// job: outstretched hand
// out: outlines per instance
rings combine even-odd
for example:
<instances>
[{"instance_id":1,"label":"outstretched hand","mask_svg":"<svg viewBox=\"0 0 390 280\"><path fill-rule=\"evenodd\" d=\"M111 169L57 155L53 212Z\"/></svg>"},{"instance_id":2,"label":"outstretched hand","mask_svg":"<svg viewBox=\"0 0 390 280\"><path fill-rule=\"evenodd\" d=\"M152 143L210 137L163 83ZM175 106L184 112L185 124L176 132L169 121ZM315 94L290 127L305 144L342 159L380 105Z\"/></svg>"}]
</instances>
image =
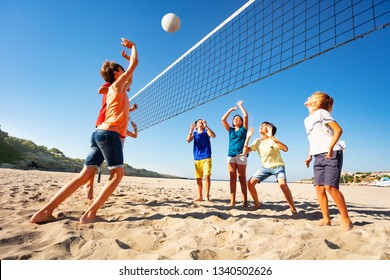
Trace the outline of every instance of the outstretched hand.
<instances>
[{"instance_id":1,"label":"outstretched hand","mask_svg":"<svg viewBox=\"0 0 390 280\"><path fill-rule=\"evenodd\" d=\"M254 132L254 128L252 127L248 129L250 130L247 131L247 138L251 138L249 137L253 136Z\"/></svg>"},{"instance_id":2,"label":"outstretched hand","mask_svg":"<svg viewBox=\"0 0 390 280\"><path fill-rule=\"evenodd\" d=\"M130 56L127 54L125 50L122 50L121 54L123 58L127 59L125 60L130 60Z\"/></svg>"},{"instance_id":3,"label":"outstretched hand","mask_svg":"<svg viewBox=\"0 0 390 280\"><path fill-rule=\"evenodd\" d=\"M135 103L131 106L130 111L133 111L137 109L138 107L139 106Z\"/></svg>"},{"instance_id":4,"label":"outstretched hand","mask_svg":"<svg viewBox=\"0 0 390 280\"><path fill-rule=\"evenodd\" d=\"M238 100L240 101L237 101L236 105L238 106L242 106L242 105L244 101L242 100Z\"/></svg>"},{"instance_id":5,"label":"outstretched hand","mask_svg":"<svg viewBox=\"0 0 390 280\"><path fill-rule=\"evenodd\" d=\"M121 45L128 48L132 48L135 44L127 39L125 38L121 38L122 42L121 41Z\"/></svg>"}]
</instances>

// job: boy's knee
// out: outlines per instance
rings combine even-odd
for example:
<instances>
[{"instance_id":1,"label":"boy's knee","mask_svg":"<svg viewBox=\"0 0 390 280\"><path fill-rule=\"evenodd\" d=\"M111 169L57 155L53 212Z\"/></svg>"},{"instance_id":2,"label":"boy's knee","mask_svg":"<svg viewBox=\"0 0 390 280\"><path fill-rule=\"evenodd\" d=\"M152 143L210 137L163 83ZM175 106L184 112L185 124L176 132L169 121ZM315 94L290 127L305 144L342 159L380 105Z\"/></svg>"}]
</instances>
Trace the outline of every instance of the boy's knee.
<instances>
[{"instance_id":1,"label":"boy's knee","mask_svg":"<svg viewBox=\"0 0 390 280\"><path fill-rule=\"evenodd\" d=\"M335 187L327 186L325 186L326 191L330 194L332 195L333 194L339 192L339 189Z\"/></svg>"},{"instance_id":2,"label":"boy's knee","mask_svg":"<svg viewBox=\"0 0 390 280\"><path fill-rule=\"evenodd\" d=\"M279 185L282 190L289 188L288 187L286 183L280 183Z\"/></svg>"},{"instance_id":3,"label":"boy's knee","mask_svg":"<svg viewBox=\"0 0 390 280\"><path fill-rule=\"evenodd\" d=\"M246 184L246 176L244 175L240 175L239 173L238 178L240 182L245 182Z\"/></svg>"},{"instance_id":4,"label":"boy's knee","mask_svg":"<svg viewBox=\"0 0 390 280\"><path fill-rule=\"evenodd\" d=\"M248 180L248 184L247 182L248 187L253 188L254 188L259 181L255 179L251 178L252 179Z\"/></svg>"},{"instance_id":5,"label":"boy's knee","mask_svg":"<svg viewBox=\"0 0 390 280\"><path fill-rule=\"evenodd\" d=\"M110 170L111 176L115 176L117 180L118 179L122 179L122 178L124 175L124 168L115 168Z\"/></svg>"}]
</instances>

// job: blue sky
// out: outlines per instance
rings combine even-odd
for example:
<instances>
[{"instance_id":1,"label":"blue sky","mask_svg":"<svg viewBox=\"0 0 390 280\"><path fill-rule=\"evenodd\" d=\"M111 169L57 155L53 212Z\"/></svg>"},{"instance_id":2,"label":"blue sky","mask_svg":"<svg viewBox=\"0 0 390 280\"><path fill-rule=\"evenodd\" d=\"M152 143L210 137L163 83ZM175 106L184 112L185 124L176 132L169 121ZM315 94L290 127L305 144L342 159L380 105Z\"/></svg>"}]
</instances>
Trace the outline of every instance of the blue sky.
<instances>
[{"instance_id":1,"label":"blue sky","mask_svg":"<svg viewBox=\"0 0 390 280\"><path fill-rule=\"evenodd\" d=\"M16 137L32 140L37 144L60 149L66 156L84 159L89 150L89 141L101 103L97 90L103 82L99 72L104 59L114 60L126 65L120 55L121 49L120 38L125 37L137 43L139 55L139 65L134 75L132 89L129 96L134 94L244 4L247 0L137 0L91 1L62 0L10 1L0 0L0 88L1 100L0 121L1 129ZM389 128L390 64L390 28L385 28L358 40L201 106L140 132L138 139L127 138L125 149L125 162L136 168L143 168L159 172L193 178L192 143L187 145L186 138L191 123L198 118L206 119L217 136L212 142L213 156L213 178L227 179L227 158L228 136L220 121L223 114L239 100L244 100L244 106L249 114L249 126L257 128L263 120L273 122L278 128L277 137L291 149L282 155L285 161L289 181L312 177L312 168L307 169L304 164L308 149L308 143L303 122L308 113L303 103L314 91L323 90L336 99L332 114L345 131L341 138L347 143L343 171L381 171L390 170ZM182 23L181 29L173 34L164 32L161 26L161 18L170 11L179 15ZM248 178L261 166L257 154L253 153L249 157L247 173Z\"/></svg>"}]
</instances>

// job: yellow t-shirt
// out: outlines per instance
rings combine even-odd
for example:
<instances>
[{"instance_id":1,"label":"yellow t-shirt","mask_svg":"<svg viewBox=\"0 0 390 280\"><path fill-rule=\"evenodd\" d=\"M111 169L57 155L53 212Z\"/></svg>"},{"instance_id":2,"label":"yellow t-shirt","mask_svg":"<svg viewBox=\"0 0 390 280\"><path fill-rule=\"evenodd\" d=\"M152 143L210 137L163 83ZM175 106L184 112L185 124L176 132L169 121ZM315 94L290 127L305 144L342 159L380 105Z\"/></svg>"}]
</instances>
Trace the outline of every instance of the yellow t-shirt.
<instances>
[{"instance_id":1,"label":"yellow t-shirt","mask_svg":"<svg viewBox=\"0 0 390 280\"><path fill-rule=\"evenodd\" d=\"M278 166L284 166L284 162L281 156L279 147L277 145L273 140L269 138L263 141L259 138L255 139L249 147L252 151L257 151L260 157L260 159L264 168L274 168Z\"/></svg>"},{"instance_id":2,"label":"yellow t-shirt","mask_svg":"<svg viewBox=\"0 0 390 280\"><path fill-rule=\"evenodd\" d=\"M102 124L98 126L98 129L102 129L107 130L118 132L122 138L126 138L126 135L128 126L130 103L126 91L122 93L116 93L111 85L107 94L106 101L107 107L105 120Z\"/></svg>"}]
</instances>

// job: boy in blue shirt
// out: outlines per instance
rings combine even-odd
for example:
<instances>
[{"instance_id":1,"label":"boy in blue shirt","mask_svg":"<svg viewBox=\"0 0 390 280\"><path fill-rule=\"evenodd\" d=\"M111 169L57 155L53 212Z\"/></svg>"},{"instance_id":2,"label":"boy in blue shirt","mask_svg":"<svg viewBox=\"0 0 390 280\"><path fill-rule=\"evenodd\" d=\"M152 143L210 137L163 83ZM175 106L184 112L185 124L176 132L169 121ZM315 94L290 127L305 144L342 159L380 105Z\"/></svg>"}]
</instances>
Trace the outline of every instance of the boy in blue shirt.
<instances>
[{"instance_id":1,"label":"boy in blue shirt","mask_svg":"<svg viewBox=\"0 0 390 280\"><path fill-rule=\"evenodd\" d=\"M215 138L215 133L207 126L207 122L199 118L195 123L191 124L189 132L187 138L187 142L189 143L194 140L193 150L195 167L195 176L197 181L198 191L198 198L194 201L203 201L203 197L202 193L203 185L202 179L205 178L206 198L207 201L211 201L210 197L211 173L212 164L211 155L211 148L210 137Z\"/></svg>"}]
</instances>

